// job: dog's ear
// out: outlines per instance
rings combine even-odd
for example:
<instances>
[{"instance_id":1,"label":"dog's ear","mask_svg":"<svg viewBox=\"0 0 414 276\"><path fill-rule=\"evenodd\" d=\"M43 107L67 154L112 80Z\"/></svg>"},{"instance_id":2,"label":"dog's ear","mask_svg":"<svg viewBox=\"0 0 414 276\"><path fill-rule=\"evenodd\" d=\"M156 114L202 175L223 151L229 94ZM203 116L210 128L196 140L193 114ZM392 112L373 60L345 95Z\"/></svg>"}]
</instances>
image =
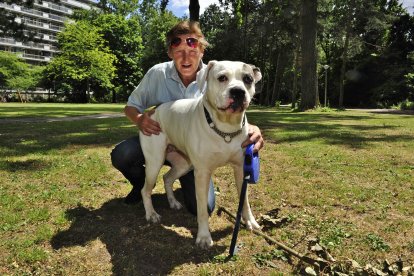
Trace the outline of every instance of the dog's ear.
<instances>
[{"instance_id":1,"label":"dog's ear","mask_svg":"<svg viewBox=\"0 0 414 276\"><path fill-rule=\"evenodd\" d=\"M251 67L253 71L254 77L253 75L254 79L255 83L256 83L262 79L262 75L260 69L254 65L250 64L249 64Z\"/></svg>"},{"instance_id":2,"label":"dog's ear","mask_svg":"<svg viewBox=\"0 0 414 276\"><path fill-rule=\"evenodd\" d=\"M207 83L208 74L210 70L214 65L217 62L214 60L212 61L210 61L207 66L199 71L196 78L199 89L202 95L203 94L204 94L206 87L205 87Z\"/></svg>"}]
</instances>

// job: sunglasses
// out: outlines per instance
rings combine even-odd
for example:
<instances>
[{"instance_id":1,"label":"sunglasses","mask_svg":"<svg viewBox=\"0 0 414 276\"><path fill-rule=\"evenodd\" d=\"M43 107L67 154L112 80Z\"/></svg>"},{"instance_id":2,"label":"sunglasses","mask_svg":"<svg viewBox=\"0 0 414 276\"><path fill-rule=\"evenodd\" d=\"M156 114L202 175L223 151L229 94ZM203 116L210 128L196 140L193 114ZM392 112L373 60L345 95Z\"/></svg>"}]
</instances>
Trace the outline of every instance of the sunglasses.
<instances>
[{"instance_id":1,"label":"sunglasses","mask_svg":"<svg viewBox=\"0 0 414 276\"><path fill-rule=\"evenodd\" d=\"M187 45L191 48L197 48L199 43L198 39L190 37L185 39ZM182 39L180 37L176 37L172 39L170 45L172 48L176 48L177 47L182 43Z\"/></svg>"}]
</instances>

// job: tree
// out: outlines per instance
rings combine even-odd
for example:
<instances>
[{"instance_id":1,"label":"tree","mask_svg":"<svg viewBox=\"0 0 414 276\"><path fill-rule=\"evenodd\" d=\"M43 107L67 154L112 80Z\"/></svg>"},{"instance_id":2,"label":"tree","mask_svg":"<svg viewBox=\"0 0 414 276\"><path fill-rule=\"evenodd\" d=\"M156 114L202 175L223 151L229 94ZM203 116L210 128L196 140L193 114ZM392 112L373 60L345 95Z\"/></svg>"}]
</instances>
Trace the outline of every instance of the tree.
<instances>
[{"instance_id":1,"label":"tree","mask_svg":"<svg viewBox=\"0 0 414 276\"><path fill-rule=\"evenodd\" d=\"M178 23L179 19L172 14L172 13L168 11L162 12L158 9L153 9L151 17L146 17L148 20L142 23L143 41L144 50L143 51L142 64L142 68L145 73L150 68L155 64L169 60L167 52L166 38L165 35L174 25Z\"/></svg>"},{"instance_id":2,"label":"tree","mask_svg":"<svg viewBox=\"0 0 414 276\"><path fill-rule=\"evenodd\" d=\"M44 67L42 66L28 65L30 64L25 63L23 59L19 58L16 54L0 51L0 87L9 89L16 90L22 101L23 99L19 92L26 91L31 89L35 89L41 80Z\"/></svg>"},{"instance_id":3,"label":"tree","mask_svg":"<svg viewBox=\"0 0 414 276\"><path fill-rule=\"evenodd\" d=\"M317 93L316 62L317 55L316 48L316 39L317 17L317 0L302 0L302 19L301 23L302 29L302 38L301 43L302 55L301 72L302 70L301 83L302 93L300 105L300 110L305 110L315 108L319 103L319 98Z\"/></svg>"},{"instance_id":4,"label":"tree","mask_svg":"<svg viewBox=\"0 0 414 276\"><path fill-rule=\"evenodd\" d=\"M330 100L334 105L343 106L388 106L404 99L407 92L404 83L404 75L407 71L407 50L409 53L410 37L410 27L408 23L410 17L397 0L388 1L336 0L322 1L320 13L321 30L319 34L320 47L323 51L321 64L330 64ZM402 24L397 22L407 22Z\"/></svg>"},{"instance_id":5,"label":"tree","mask_svg":"<svg viewBox=\"0 0 414 276\"><path fill-rule=\"evenodd\" d=\"M129 94L139 82L143 75L142 60L144 49L142 37L142 30L138 15L134 14L127 17L120 13L101 13L93 10L87 11L82 10L76 13L73 18L80 20L86 20L96 27L98 31L102 36L105 41L105 45L110 49L111 53L116 56L117 60L114 64L116 68L117 74L111 83L114 85L112 96L112 102L116 102L118 97L119 100L126 100ZM123 12L130 14L133 12L124 10Z\"/></svg>"},{"instance_id":6,"label":"tree","mask_svg":"<svg viewBox=\"0 0 414 276\"><path fill-rule=\"evenodd\" d=\"M199 14L200 8L199 1L197 0L190 0L189 6L190 16L190 20L193 21L199 21Z\"/></svg>"},{"instance_id":7,"label":"tree","mask_svg":"<svg viewBox=\"0 0 414 276\"><path fill-rule=\"evenodd\" d=\"M61 50L60 54L56 57L48 64L47 71L50 80L55 81L58 87L71 87L73 92L68 95L74 102L88 102L90 91L102 91L106 92L113 87L112 81L115 76L115 68L114 64L117 60L115 56L110 51L101 35L96 27L85 21L78 21L78 22L66 24L65 30L58 35L58 42Z\"/></svg>"},{"instance_id":8,"label":"tree","mask_svg":"<svg viewBox=\"0 0 414 276\"><path fill-rule=\"evenodd\" d=\"M115 14L123 16L125 18L137 13L138 10L140 5L139 0L101 0L98 2L98 6L104 13L109 14Z\"/></svg>"}]
</instances>

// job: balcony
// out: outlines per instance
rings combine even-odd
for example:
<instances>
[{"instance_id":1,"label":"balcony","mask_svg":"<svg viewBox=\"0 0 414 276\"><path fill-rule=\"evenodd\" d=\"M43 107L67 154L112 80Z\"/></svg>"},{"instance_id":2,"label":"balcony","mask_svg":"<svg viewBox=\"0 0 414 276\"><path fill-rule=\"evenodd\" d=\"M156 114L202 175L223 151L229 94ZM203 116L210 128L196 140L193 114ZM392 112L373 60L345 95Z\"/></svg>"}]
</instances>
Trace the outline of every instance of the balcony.
<instances>
[{"instance_id":1,"label":"balcony","mask_svg":"<svg viewBox=\"0 0 414 276\"><path fill-rule=\"evenodd\" d=\"M91 9L90 5L83 3L79 1L71 0L60 0L61 2L66 4L67 5L71 6L75 8L79 8L87 10ZM91 2L95 4L97 3Z\"/></svg>"},{"instance_id":2,"label":"balcony","mask_svg":"<svg viewBox=\"0 0 414 276\"><path fill-rule=\"evenodd\" d=\"M44 62L48 62L50 61L50 57L49 57L38 55L23 53L21 53L18 55L24 59L28 60Z\"/></svg>"},{"instance_id":3,"label":"balcony","mask_svg":"<svg viewBox=\"0 0 414 276\"><path fill-rule=\"evenodd\" d=\"M0 38L0 44L3 45L14 46L16 42L13 38Z\"/></svg>"},{"instance_id":4,"label":"balcony","mask_svg":"<svg viewBox=\"0 0 414 276\"><path fill-rule=\"evenodd\" d=\"M48 44L31 42L24 43L17 41L12 38L0 38L0 45L4 45L13 47L21 49L31 49L38 50L46 52L58 52L58 48L56 46Z\"/></svg>"},{"instance_id":5,"label":"balcony","mask_svg":"<svg viewBox=\"0 0 414 276\"><path fill-rule=\"evenodd\" d=\"M50 10L56 11L67 14L67 15L71 15L73 13L72 10L64 6L58 5L53 3L49 3L45 1L42 1L42 3L41 3L37 1L34 2L35 6L51 9ZM62 2L64 2L63 0Z\"/></svg>"},{"instance_id":6,"label":"balcony","mask_svg":"<svg viewBox=\"0 0 414 276\"><path fill-rule=\"evenodd\" d=\"M51 30L57 32L59 32L63 30L64 28L63 26L59 26L52 23L47 23L40 21L32 19L26 18L21 18L20 21L30 27L41 29Z\"/></svg>"},{"instance_id":7,"label":"balcony","mask_svg":"<svg viewBox=\"0 0 414 276\"><path fill-rule=\"evenodd\" d=\"M51 13L47 13L40 11L21 6L15 5L8 5L4 3L0 3L0 7L13 12L32 17L35 17L41 19L57 21L57 22L62 23L66 20L66 17L56 15Z\"/></svg>"}]
</instances>

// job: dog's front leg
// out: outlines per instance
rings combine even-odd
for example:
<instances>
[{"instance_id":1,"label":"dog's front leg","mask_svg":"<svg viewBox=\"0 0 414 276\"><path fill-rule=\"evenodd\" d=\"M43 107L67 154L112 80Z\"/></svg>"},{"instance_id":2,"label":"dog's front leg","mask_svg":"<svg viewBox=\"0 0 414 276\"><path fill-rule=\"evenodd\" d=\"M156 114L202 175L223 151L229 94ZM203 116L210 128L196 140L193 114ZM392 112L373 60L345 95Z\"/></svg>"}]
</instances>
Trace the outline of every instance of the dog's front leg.
<instances>
[{"instance_id":1,"label":"dog's front leg","mask_svg":"<svg viewBox=\"0 0 414 276\"><path fill-rule=\"evenodd\" d=\"M207 208L208 194L209 184L211 176L211 172L204 169L204 170L195 168L194 172L195 176L195 185L197 205L197 211L198 231L196 240L196 244L202 248L207 248L212 247L213 243L209 229L209 218Z\"/></svg>"},{"instance_id":2,"label":"dog's front leg","mask_svg":"<svg viewBox=\"0 0 414 276\"><path fill-rule=\"evenodd\" d=\"M260 227L258 223L256 221L252 213L249 202L248 198L248 194L246 190L246 194L245 199L243 204L243 208L242 215L243 219L246 224L247 229L251 230L254 229L259 229ZM237 187L238 194L240 199L240 197L241 191L243 183L244 178L243 165L239 166L235 165L233 167L234 171L234 175Z\"/></svg>"}]
</instances>

